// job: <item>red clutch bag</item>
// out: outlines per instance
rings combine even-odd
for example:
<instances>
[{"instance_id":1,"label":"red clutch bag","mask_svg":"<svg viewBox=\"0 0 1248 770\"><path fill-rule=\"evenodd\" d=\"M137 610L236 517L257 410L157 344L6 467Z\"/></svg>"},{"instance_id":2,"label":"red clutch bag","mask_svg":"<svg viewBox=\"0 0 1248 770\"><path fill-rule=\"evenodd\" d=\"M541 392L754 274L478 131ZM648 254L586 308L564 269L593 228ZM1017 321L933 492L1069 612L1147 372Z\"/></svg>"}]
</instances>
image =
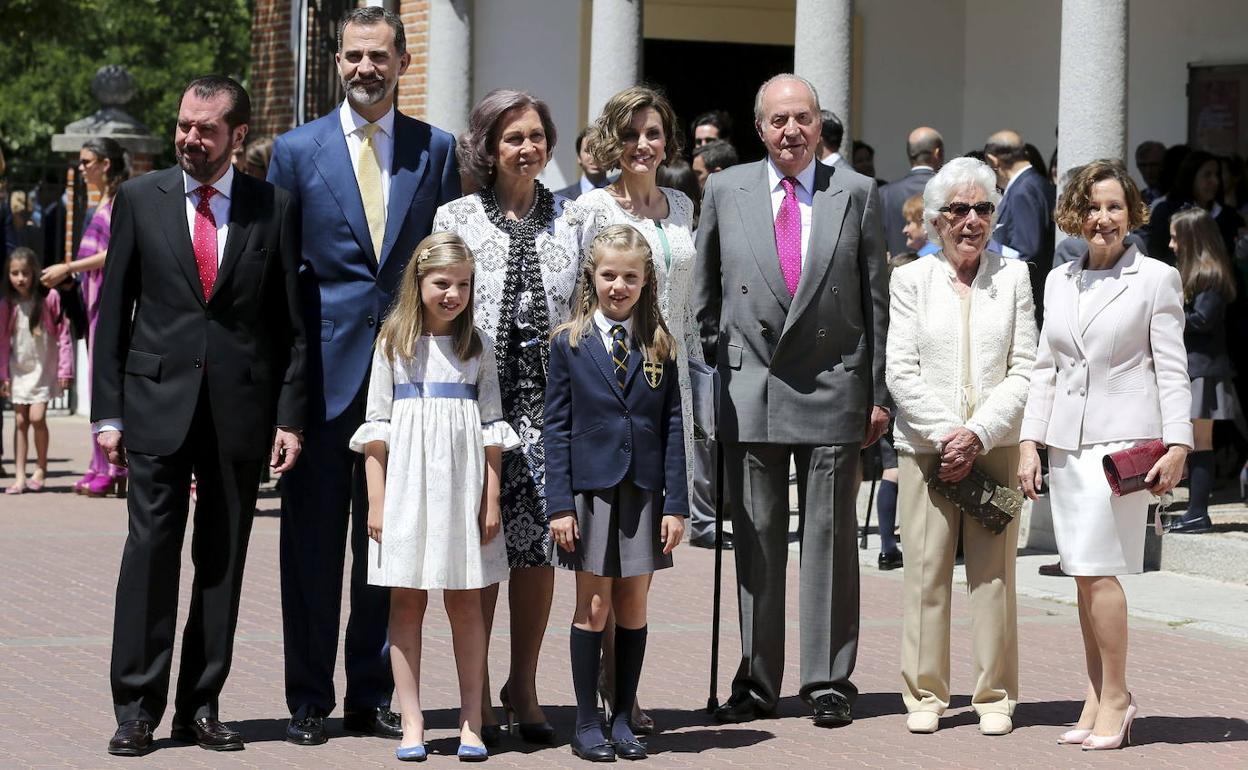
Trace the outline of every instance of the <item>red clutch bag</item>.
<instances>
[{"instance_id":1,"label":"red clutch bag","mask_svg":"<svg viewBox=\"0 0 1248 770\"><path fill-rule=\"evenodd\" d=\"M1103 456L1103 469L1114 496L1120 496L1146 489L1145 476L1152 467L1168 450L1160 438ZM1186 465L1183 472L1183 478L1187 477Z\"/></svg>"}]
</instances>

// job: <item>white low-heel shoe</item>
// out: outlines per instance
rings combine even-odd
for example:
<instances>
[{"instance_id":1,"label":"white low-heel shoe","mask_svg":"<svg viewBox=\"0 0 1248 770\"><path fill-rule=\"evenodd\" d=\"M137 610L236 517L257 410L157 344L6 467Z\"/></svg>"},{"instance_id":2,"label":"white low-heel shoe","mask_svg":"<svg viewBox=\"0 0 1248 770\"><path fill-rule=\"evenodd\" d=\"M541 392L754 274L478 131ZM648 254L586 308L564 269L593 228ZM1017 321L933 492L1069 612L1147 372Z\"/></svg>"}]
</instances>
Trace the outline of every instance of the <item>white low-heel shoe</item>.
<instances>
[{"instance_id":1,"label":"white low-heel shoe","mask_svg":"<svg viewBox=\"0 0 1248 770\"><path fill-rule=\"evenodd\" d=\"M1013 729L1012 719L1009 715L998 713L986 713L980 716L979 726L981 734L988 735L1005 735L1011 733Z\"/></svg>"},{"instance_id":2,"label":"white low-heel shoe","mask_svg":"<svg viewBox=\"0 0 1248 770\"><path fill-rule=\"evenodd\" d=\"M935 712L927 711L917 711L911 713L907 716L906 725L909 732L919 734L927 734L934 733L938 728L940 715Z\"/></svg>"}]
</instances>

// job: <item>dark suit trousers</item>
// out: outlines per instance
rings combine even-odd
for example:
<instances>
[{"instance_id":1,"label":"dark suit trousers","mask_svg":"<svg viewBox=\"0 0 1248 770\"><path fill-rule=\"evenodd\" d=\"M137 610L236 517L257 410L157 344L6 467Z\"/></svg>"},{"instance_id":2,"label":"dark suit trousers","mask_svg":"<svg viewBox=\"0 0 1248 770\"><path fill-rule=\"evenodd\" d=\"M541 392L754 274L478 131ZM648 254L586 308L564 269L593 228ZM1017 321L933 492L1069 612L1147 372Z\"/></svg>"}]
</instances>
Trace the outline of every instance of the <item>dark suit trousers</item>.
<instances>
[{"instance_id":1,"label":"dark suit trousers","mask_svg":"<svg viewBox=\"0 0 1248 770\"><path fill-rule=\"evenodd\" d=\"M825 694L836 694L853 705L858 690L850 681L856 659L859 623L859 584L855 502L860 444L820 446L725 442L724 495L733 525L743 655L732 685L733 693L749 693L764 709L774 709L780 696L784 661L786 614L785 589L788 546L790 456L796 461L799 495L801 696L809 702Z\"/></svg>"},{"instance_id":2,"label":"dark suit trousers","mask_svg":"<svg viewBox=\"0 0 1248 770\"><path fill-rule=\"evenodd\" d=\"M189 614L183 633L182 652L175 703L175 720L186 722L205 716L218 716L218 697L230 670L242 578L263 460L234 461L220 456L207 393L203 389L185 442L174 455L160 456L129 452L129 529L118 580L110 677L117 722L140 719L159 723L166 708L176 622L182 547L188 516L191 474L198 480L191 553L195 570Z\"/></svg>"},{"instance_id":3,"label":"dark suit trousers","mask_svg":"<svg viewBox=\"0 0 1248 770\"><path fill-rule=\"evenodd\" d=\"M337 656L346 543L349 523L352 558L349 613L345 642L345 665L347 685L343 706L349 711L389 706L393 685L388 653L389 591L367 583L367 497L362 456L348 449L349 438L363 421L366 382L343 414L330 421L312 421L305 432L303 450L296 467L282 478L282 514L280 552L287 708L296 719L312 715L327 716L335 707L334 673Z\"/></svg>"}]
</instances>

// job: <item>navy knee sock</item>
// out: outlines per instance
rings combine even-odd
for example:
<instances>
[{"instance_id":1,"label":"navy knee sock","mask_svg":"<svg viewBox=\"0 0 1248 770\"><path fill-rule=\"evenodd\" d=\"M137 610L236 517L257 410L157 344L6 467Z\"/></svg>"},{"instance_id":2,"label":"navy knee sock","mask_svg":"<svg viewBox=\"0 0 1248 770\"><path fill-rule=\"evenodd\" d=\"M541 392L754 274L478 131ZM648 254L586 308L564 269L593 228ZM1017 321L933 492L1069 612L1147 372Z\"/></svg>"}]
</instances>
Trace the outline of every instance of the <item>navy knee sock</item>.
<instances>
[{"instance_id":1,"label":"navy knee sock","mask_svg":"<svg viewBox=\"0 0 1248 770\"><path fill-rule=\"evenodd\" d=\"M1203 521L1208 515L1208 503L1212 491L1214 479L1214 453L1210 451L1190 452L1187 459L1189 470L1189 486L1190 496L1187 510L1182 518L1184 522Z\"/></svg>"},{"instance_id":2,"label":"navy knee sock","mask_svg":"<svg viewBox=\"0 0 1248 770\"><path fill-rule=\"evenodd\" d=\"M636 697L643 662L647 639L647 626L630 630L617 624L615 640L615 698L612 710L612 719L610 727L611 739L615 741L635 741L636 737L633 733L629 723Z\"/></svg>"},{"instance_id":3,"label":"navy knee sock","mask_svg":"<svg viewBox=\"0 0 1248 770\"><path fill-rule=\"evenodd\" d=\"M877 495L878 525L881 542L880 553L890 553L896 551L898 547L895 533L898 486L896 482L888 480L881 480Z\"/></svg>"},{"instance_id":4,"label":"navy knee sock","mask_svg":"<svg viewBox=\"0 0 1248 770\"><path fill-rule=\"evenodd\" d=\"M576 734L581 737L590 736L589 744L597 744L603 742L597 700L601 647L603 633L590 631L572 626L570 632L570 652L573 683L577 702ZM620 686L617 682L617 693Z\"/></svg>"}]
</instances>

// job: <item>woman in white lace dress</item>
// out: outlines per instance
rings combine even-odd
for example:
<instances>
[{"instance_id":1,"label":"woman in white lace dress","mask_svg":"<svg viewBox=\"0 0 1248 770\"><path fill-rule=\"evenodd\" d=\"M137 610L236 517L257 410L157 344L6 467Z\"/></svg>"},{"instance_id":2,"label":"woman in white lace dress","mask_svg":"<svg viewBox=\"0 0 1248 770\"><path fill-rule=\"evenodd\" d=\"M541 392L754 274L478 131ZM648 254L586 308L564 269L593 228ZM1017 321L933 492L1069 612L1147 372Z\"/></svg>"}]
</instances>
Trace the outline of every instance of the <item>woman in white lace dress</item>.
<instances>
[{"instance_id":1,"label":"woman in white lace dress","mask_svg":"<svg viewBox=\"0 0 1248 770\"><path fill-rule=\"evenodd\" d=\"M586 192L566 208L564 217L584 258L594 237L609 225L628 224L641 232L650 247L658 278L660 311L679 347L677 359L685 434L686 480L692 489L694 456L692 401L688 364L690 355L699 361L703 359L689 300L695 251L692 233L694 204L683 192L657 185L658 167L681 156L681 134L672 105L663 94L645 86L633 86L618 93L608 101L586 137L588 149L602 169L619 169L619 178L605 187ZM654 723L635 704L634 732L649 733ZM610 655L613 644L604 636L604 655ZM603 672L613 672L613 666L603 665Z\"/></svg>"},{"instance_id":2,"label":"woman in white lace dress","mask_svg":"<svg viewBox=\"0 0 1248 770\"><path fill-rule=\"evenodd\" d=\"M568 318L579 267L579 254L559 217L568 199L553 196L536 178L548 161L557 136L547 105L525 92L501 89L488 93L470 114L468 130L460 137L457 153L461 168L475 178L481 190L438 208L433 230L455 232L469 245L476 259L475 322L496 348L504 415L522 437L519 451L504 454L500 499L510 576L508 593L510 612L511 666L499 698L510 716L518 717L518 733L526 740L549 744L555 736L543 713L536 692L536 670L553 594L552 546L544 496L545 460L542 438L544 400L550 331ZM498 591L495 587L484 594L487 625L491 624ZM487 740L495 737L494 719L487 692L484 719Z\"/></svg>"}]
</instances>

